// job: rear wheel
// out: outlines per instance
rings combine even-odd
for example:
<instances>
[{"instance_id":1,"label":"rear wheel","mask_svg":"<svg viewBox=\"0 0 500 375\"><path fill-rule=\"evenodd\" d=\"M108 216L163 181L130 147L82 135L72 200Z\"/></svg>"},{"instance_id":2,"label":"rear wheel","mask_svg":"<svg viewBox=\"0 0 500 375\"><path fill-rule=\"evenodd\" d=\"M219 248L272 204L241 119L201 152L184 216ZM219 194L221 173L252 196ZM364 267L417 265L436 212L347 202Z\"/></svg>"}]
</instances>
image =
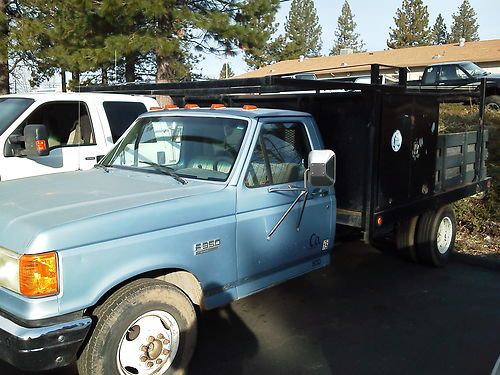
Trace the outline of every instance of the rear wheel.
<instances>
[{"instance_id":1,"label":"rear wheel","mask_svg":"<svg viewBox=\"0 0 500 375\"><path fill-rule=\"evenodd\" d=\"M447 262L451 253L454 248L456 233L456 219L453 209L448 205L442 207L436 211L429 211L423 214L418 221L416 235L416 252L418 260L425 264L436 266L444 266Z\"/></svg>"},{"instance_id":2,"label":"rear wheel","mask_svg":"<svg viewBox=\"0 0 500 375\"><path fill-rule=\"evenodd\" d=\"M188 297L175 286L161 281L149 279L139 279L125 286L116 292L95 311L98 321L92 334L77 363L80 375L98 374L111 375L117 374L122 375L183 374L193 353L196 341L196 313Z\"/></svg>"},{"instance_id":3,"label":"rear wheel","mask_svg":"<svg viewBox=\"0 0 500 375\"><path fill-rule=\"evenodd\" d=\"M485 105L486 109L494 110L496 111L500 111L500 95L489 95L485 100Z\"/></svg>"}]
</instances>

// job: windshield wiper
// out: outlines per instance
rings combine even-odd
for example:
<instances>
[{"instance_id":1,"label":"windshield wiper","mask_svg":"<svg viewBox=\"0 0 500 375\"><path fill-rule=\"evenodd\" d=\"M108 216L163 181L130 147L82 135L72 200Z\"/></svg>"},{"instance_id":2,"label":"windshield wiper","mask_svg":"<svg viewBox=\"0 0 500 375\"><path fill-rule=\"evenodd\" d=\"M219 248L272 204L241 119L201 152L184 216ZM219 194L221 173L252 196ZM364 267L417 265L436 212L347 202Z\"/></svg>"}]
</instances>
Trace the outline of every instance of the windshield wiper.
<instances>
[{"instance_id":1,"label":"windshield wiper","mask_svg":"<svg viewBox=\"0 0 500 375\"><path fill-rule=\"evenodd\" d=\"M173 178L177 181L183 184L187 184L187 181L178 175L172 168L156 163L148 161L141 160L140 163L143 163L148 165L163 173L172 177Z\"/></svg>"}]
</instances>

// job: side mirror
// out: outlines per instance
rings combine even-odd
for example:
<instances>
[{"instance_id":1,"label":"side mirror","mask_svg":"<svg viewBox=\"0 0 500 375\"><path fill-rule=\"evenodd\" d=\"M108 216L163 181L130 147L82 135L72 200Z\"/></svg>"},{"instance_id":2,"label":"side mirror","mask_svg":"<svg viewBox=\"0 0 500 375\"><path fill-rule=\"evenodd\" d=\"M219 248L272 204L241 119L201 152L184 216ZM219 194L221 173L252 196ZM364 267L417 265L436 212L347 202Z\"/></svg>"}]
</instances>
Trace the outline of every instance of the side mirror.
<instances>
[{"instance_id":1,"label":"side mirror","mask_svg":"<svg viewBox=\"0 0 500 375\"><path fill-rule=\"evenodd\" d=\"M336 176L336 154L331 150L314 150L309 153L308 160L309 171L308 178L309 182L313 187L330 186L335 184Z\"/></svg>"},{"instance_id":2,"label":"side mirror","mask_svg":"<svg viewBox=\"0 0 500 375\"><path fill-rule=\"evenodd\" d=\"M24 134L25 152L26 156L36 157L41 156L45 156L49 155L48 136L47 129L45 125L35 124L30 125L26 125L24 129Z\"/></svg>"}]
</instances>

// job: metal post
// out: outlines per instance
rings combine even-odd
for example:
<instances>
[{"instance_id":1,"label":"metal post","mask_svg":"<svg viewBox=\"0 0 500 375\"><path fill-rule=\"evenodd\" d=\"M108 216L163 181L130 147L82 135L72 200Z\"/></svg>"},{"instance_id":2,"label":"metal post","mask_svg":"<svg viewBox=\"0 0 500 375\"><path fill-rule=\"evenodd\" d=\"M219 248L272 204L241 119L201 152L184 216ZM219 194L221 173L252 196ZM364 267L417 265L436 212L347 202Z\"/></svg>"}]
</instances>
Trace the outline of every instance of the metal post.
<instances>
[{"instance_id":1,"label":"metal post","mask_svg":"<svg viewBox=\"0 0 500 375\"><path fill-rule=\"evenodd\" d=\"M486 89L487 79L482 77L479 89L480 94L479 103L479 127L477 133L477 143L476 164L474 181L479 181L481 178L481 172L483 159L484 147L484 139L485 123L484 125L485 107Z\"/></svg>"},{"instance_id":2,"label":"metal post","mask_svg":"<svg viewBox=\"0 0 500 375\"><path fill-rule=\"evenodd\" d=\"M372 64L371 67L371 84L380 84L380 80L379 75L380 77L380 65L378 64Z\"/></svg>"},{"instance_id":3,"label":"metal post","mask_svg":"<svg viewBox=\"0 0 500 375\"><path fill-rule=\"evenodd\" d=\"M401 67L399 68L398 81L399 85L402 86L406 87L407 83L407 68L403 67Z\"/></svg>"}]
</instances>

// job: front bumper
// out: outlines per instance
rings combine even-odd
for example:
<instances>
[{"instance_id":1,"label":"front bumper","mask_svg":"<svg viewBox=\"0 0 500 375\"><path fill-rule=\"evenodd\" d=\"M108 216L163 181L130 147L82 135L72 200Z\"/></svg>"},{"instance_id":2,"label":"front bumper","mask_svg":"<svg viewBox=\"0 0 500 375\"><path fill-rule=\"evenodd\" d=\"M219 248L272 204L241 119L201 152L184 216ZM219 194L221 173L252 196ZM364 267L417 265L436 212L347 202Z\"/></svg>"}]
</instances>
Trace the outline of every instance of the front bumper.
<instances>
[{"instance_id":1,"label":"front bumper","mask_svg":"<svg viewBox=\"0 0 500 375\"><path fill-rule=\"evenodd\" d=\"M76 320L43 327L31 328L23 327L0 315L0 359L20 369L35 371L40 371L64 366L74 361L76 355L90 328L92 321L90 317L84 317Z\"/></svg>"}]
</instances>

